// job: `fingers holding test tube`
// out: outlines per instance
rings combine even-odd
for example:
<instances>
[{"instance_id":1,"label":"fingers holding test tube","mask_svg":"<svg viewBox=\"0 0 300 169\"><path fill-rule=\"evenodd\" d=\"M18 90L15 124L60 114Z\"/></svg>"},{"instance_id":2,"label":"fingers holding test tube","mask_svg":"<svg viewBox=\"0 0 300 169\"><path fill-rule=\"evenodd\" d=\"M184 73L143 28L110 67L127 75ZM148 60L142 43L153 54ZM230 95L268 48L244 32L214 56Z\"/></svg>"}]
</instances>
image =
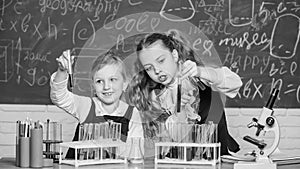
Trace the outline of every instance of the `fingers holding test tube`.
<instances>
[{"instance_id":1,"label":"fingers holding test tube","mask_svg":"<svg viewBox=\"0 0 300 169\"><path fill-rule=\"evenodd\" d=\"M184 62L182 66L182 78L189 78L194 85L198 86L201 90L205 90L206 87L205 86L201 81L200 77L199 76L198 68L196 63L190 60L188 60Z\"/></svg>"},{"instance_id":2,"label":"fingers holding test tube","mask_svg":"<svg viewBox=\"0 0 300 169\"><path fill-rule=\"evenodd\" d=\"M70 86L72 89L73 85L73 70L72 66L75 61L75 56L73 56L72 57L71 52L68 48L68 50L65 50L59 58L56 58L56 60L58 63L58 68L60 71L67 72L69 74Z\"/></svg>"},{"instance_id":3,"label":"fingers holding test tube","mask_svg":"<svg viewBox=\"0 0 300 169\"><path fill-rule=\"evenodd\" d=\"M73 73L72 68L72 64L73 64L75 60L75 56L71 56L70 52L71 54L70 50L65 50L67 51L64 51L60 57L56 58L56 60L58 63L58 68L62 71L69 71L67 72L72 74Z\"/></svg>"},{"instance_id":4,"label":"fingers holding test tube","mask_svg":"<svg viewBox=\"0 0 300 169\"><path fill-rule=\"evenodd\" d=\"M188 60L183 63L182 64L182 71L181 69L182 78L184 78L196 76L198 75L198 71L196 63L190 60Z\"/></svg>"}]
</instances>

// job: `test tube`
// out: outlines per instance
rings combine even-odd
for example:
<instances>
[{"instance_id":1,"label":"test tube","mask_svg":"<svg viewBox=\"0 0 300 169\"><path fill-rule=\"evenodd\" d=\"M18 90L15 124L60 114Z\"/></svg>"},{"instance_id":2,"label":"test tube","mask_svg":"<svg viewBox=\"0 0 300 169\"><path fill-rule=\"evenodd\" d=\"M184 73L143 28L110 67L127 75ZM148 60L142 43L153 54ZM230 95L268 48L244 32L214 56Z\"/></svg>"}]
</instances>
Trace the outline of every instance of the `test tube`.
<instances>
[{"instance_id":1,"label":"test tube","mask_svg":"<svg viewBox=\"0 0 300 169\"><path fill-rule=\"evenodd\" d=\"M192 143L192 139L193 129L194 125L192 124L185 124L184 131L182 132L187 134L186 135L184 138L184 142L187 143ZM192 152L193 148L191 147L186 147L186 159L187 161L191 161L192 159Z\"/></svg>"},{"instance_id":2,"label":"test tube","mask_svg":"<svg viewBox=\"0 0 300 169\"><path fill-rule=\"evenodd\" d=\"M112 141L116 141L117 140L117 136L119 135L117 132L119 123L111 122L109 126L109 131L110 139L112 139ZM110 149L109 149L111 153L110 152L110 157L111 159L115 159L116 157L116 147L110 147Z\"/></svg>"},{"instance_id":3,"label":"test tube","mask_svg":"<svg viewBox=\"0 0 300 169\"><path fill-rule=\"evenodd\" d=\"M102 138L102 141L107 141L105 140L109 139L109 123L105 122L103 123L99 123L100 130L100 134L99 135L101 140ZM100 151L100 155L102 154L102 158L101 156L102 159L106 159L109 154L108 153L108 149L106 148L102 148L104 149L99 150L103 152L101 153Z\"/></svg>"},{"instance_id":4,"label":"test tube","mask_svg":"<svg viewBox=\"0 0 300 169\"><path fill-rule=\"evenodd\" d=\"M85 123L83 126L83 136L82 141L87 141L88 139L88 123ZM83 152L81 160L86 159L87 159L88 154L87 149L83 148L85 149L82 149L82 154Z\"/></svg>"},{"instance_id":5,"label":"test tube","mask_svg":"<svg viewBox=\"0 0 300 169\"><path fill-rule=\"evenodd\" d=\"M177 131L177 141L178 143L182 143L184 139L183 140L184 136L184 132L182 132L185 127L185 124L181 123L175 123ZM177 146L177 157L179 160L183 160L184 153L183 152L183 147L181 146Z\"/></svg>"},{"instance_id":6,"label":"test tube","mask_svg":"<svg viewBox=\"0 0 300 169\"><path fill-rule=\"evenodd\" d=\"M52 140L54 141L58 140L57 135L58 131L57 130L57 122L51 122L52 124L52 129L53 133L52 138L53 136ZM53 144L53 147L52 152L57 152L58 150L56 144ZM53 158L55 158L55 155L53 155Z\"/></svg>"},{"instance_id":7,"label":"test tube","mask_svg":"<svg viewBox=\"0 0 300 169\"><path fill-rule=\"evenodd\" d=\"M81 123L79 127L78 141L82 141L84 136L84 131L83 126ZM82 149L78 149L78 157L77 155L78 159L82 160L80 159L83 159L84 153L83 155L83 150Z\"/></svg>"},{"instance_id":8,"label":"test tube","mask_svg":"<svg viewBox=\"0 0 300 169\"><path fill-rule=\"evenodd\" d=\"M178 83L177 86L177 113L180 113L181 109L181 91L182 83L181 74L182 68L181 70L182 66L182 61L179 61L179 74L177 78Z\"/></svg>"},{"instance_id":9,"label":"test tube","mask_svg":"<svg viewBox=\"0 0 300 169\"><path fill-rule=\"evenodd\" d=\"M92 123L88 123L87 134L87 139L88 141L93 140L93 130L94 124ZM94 153L93 148L88 148L87 151L87 159L93 159L94 155L93 157L93 151Z\"/></svg>"},{"instance_id":10,"label":"test tube","mask_svg":"<svg viewBox=\"0 0 300 169\"><path fill-rule=\"evenodd\" d=\"M201 143L201 125L197 124L196 124L194 128L195 138L195 143ZM197 147L195 151L196 151L195 154L195 158L196 160L200 160L200 155L201 151L200 147Z\"/></svg>"},{"instance_id":11,"label":"test tube","mask_svg":"<svg viewBox=\"0 0 300 169\"><path fill-rule=\"evenodd\" d=\"M158 123L157 126L157 131L156 135L158 139L158 142L165 142L169 139L167 137L167 133L166 124L164 123ZM164 159L166 154L167 154L170 148L168 147L170 146L161 146L163 147L158 147L159 159Z\"/></svg>"},{"instance_id":12,"label":"test tube","mask_svg":"<svg viewBox=\"0 0 300 169\"><path fill-rule=\"evenodd\" d=\"M99 123L95 123L97 124L93 124L95 125L94 130L94 136L95 142L99 143L100 141L100 124ZM101 149L97 148L94 150L95 158L93 159L99 159L100 157L100 150Z\"/></svg>"},{"instance_id":13,"label":"test tube","mask_svg":"<svg viewBox=\"0 0 300 169\"><path fill-rule=\"evenodd\" d=\"M173 132L173 123L168 123L167 126L170 137L170 141L173 142L174 141ZM169 152L169 158L173 158L173 153L174 155L173 150L174 152L173 146L171 146Z\"/></svg>"}]
</instances>

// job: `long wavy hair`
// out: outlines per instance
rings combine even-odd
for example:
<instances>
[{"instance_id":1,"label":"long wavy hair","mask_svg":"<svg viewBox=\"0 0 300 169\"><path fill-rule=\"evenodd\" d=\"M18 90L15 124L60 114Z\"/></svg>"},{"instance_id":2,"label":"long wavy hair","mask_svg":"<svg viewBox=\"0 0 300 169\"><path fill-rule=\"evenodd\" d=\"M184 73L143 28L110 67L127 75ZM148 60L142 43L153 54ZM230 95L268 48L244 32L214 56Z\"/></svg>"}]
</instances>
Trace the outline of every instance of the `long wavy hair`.
<instances>
[{"instance_id":1,"label":"long wavy hair","mask_svg":"<svg viewBox=\"0 0 300 169\"><path fill-rule=\"evenodd\" d=\"M129 101L134 105L142 112L141 116L144 125L145 135L149 137L155 136L155 129L157 126L157 122L164 122L169 115L161 110L158 103L151 97L151 93L155 90L161 91L165 86L152 80L143 67L139 59L139 55L142 50L148 47L154 43L160 40L164 46L172 52L175 48L177 50L179 59L183 61L190 60L196 62L196 59L194 57L194 51L189 47L188 42L178 31L173 30L166 33L152 33L145 36L138 44L136 50L138 58L134 65L136 74L133 77L128 89Z\"/></svg>"}]
</instances>

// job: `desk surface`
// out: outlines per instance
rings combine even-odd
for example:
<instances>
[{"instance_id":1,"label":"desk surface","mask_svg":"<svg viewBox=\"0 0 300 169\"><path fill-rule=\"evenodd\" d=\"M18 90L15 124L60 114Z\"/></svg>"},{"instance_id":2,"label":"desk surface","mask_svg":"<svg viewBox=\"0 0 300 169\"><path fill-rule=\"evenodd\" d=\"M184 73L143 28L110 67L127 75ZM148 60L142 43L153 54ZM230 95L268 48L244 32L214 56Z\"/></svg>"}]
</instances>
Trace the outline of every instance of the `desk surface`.
<instances>
[{"instance_id":1,"label":"desk surface","mask_svg":"<svg viewBox=\"0 0 300 169\"><path fill-rule=\"evenodd\" d=\"M154 161L152 160L147 160L146 159L145 164L109 164L101 165L101 169L118 169L122 168L129 169L154 169L152 168L161 169L194 169L198 168L205 169L233 169L233 164L226 163L222 163L219 165L215 166L211 166L207 165L199 167L199 165L176 165L166 164L154 165ZM15 159L13 158L4 158L0 159L0 169L19 169L21 168L15 166ZM52 169L50 168L57 169L72 169L77 167L69 165L62 164L62 165L54 163L53 167L45 167L45 169ZM277 169L299 169L300 167L300 163L296 164L282 165L277 165ZM83 169L88 169L99 168L100 165L91 165L89 166L81 166L78 168Z\"/></svg>"}]
</instances>

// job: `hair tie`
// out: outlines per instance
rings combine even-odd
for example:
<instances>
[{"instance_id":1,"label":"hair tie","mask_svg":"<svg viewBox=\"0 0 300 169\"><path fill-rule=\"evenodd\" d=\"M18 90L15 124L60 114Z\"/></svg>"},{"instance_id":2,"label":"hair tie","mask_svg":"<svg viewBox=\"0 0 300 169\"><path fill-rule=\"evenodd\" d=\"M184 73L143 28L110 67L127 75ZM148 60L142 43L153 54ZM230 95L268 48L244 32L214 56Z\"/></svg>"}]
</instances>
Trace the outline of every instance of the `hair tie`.
<instances>
[{"instance_id":1,"label":"hair tie","mask_svg":"<svg viewBox=\"0 0 300 169\"><path fill-rule=\"evenodd\" d=\"M168 38L173 39L174 39L174 34L172 33L171 32L168 36Z\"/></svg>"},{"instance_id":2,"label":"hair tie","mask_svg":"<svg viewBox=\"0 0 300 169\"><path fill-rule=\"evenodd\" d=\"M174 35L168 35L167 38L171 41L169 42L173 42L174 44L175 40Z\"/></svg>"}]
</instances>

